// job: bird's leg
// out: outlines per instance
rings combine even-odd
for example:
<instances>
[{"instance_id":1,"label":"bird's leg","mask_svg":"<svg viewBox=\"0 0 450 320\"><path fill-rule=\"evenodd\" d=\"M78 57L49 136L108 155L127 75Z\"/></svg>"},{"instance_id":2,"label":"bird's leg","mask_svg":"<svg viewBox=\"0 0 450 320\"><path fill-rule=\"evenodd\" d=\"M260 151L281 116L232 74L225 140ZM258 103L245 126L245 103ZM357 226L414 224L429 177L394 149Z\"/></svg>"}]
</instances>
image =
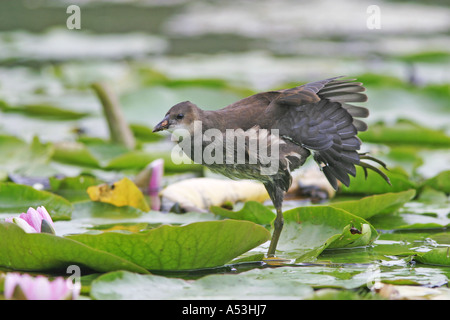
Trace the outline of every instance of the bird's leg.
<instances>
[{"instance_id":1,"label":"bird's leg","mask_svg":"<svg viewBox=\"0 0 450 320\"><path fill-rule=\"evenodd\" d=\"M281 206L280 206L276 208L277 214L276 218L274 222L274 229L268 252L268 257L274 257L278 241L281 234L283 228L284 220L281 208Z\"/></svg>"},{"instance_id":2,"label":"bird's leg","mask_svg":"<svg viewBox=\"0 0 450 320\"><path fill-rule=\"evenodd\" d=\"M282 204L284 196L284 191L278 186L274 183L268 183L264 185L276 209L277 215L274 222L274 230L272 235L272 239L269 248L268 253L268 257L274 257L277 245L281 232L283 228L284 220L282 210Z\"/></svg>"}]
</instances>

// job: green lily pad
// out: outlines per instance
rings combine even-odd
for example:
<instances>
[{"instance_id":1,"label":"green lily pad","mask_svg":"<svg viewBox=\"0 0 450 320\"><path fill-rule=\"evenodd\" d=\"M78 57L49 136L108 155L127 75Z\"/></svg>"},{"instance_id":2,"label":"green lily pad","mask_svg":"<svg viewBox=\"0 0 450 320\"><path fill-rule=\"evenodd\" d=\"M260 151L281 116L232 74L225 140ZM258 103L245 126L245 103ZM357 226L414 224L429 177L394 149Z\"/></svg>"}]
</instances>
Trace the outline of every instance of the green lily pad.
<instances>
[{"instance_id":1,"label":"green lily pad","mask_svg":"<svg viewBox=\"0 0 450 320\"><path fill-rule=\"evenodd\" d=\"M166 172L202 171L203 167L201 165L192 163L185 163L177 164L173 162L170 150L153 152L140 150L131 150L126 149L122 146L115 144L96 138L84 138L75 143L66 143L55 144L55 151L53 155L52 160L63 163L92 168L99 168L107 170L140 170L144 168L153 161L160 158L164 160L164 168Z\"/></svg>"},{"instance_id":2,"label":"green lily pad","mask_svg":"<svg viewBox=\"0 0 450 320\"><path fill-rule=\"evenodd\" d=\"M299 299L307 297L313 294L312 288L297 281L281 279L262 278L255 274L219 275L209 275L194 281L151 275L142 275L119 271L109 273L99 277L92 282L90 296L95 299L119 300L138 299L190 299L200 300L223 299L263 299ZM227 310L223 310L220 314L223 314ZM216 310L216 315L221 311Z\"/></svg>"},{"instance_id":3,"label":"green lily pad","mask_svg":"<svg viewBox=\"0 0 450 320\"><path fill-rule=\"evenodd\" d=\"M92 176L88 175L81 175L76 177L66 177L61 179L53 177L49 177L50 187L51 191L59 195L72 202L76 201L89 200L89 196L86 191L89 186L98 185L104 182Z\"/></svg>"},{"instance_id":4,"label":"green lily pad","mask_svg":"<svg viewBox=\"0 0 450 320\"><path fill-rule=\"evenodd\" d=\"M378 235L375 229L365 220L341 209L325 206L314 206L310 207L301 207L284 212L285 222L285 226L281 235L279 244L277 249L284 254L289 254L290 257L296 257L296 262L314 261L321 252L328 248L336 248L362 246L368 245L374 241Z\"/></svg>"},{"instance_id":5,"label":"green lily pad","mask_svg":"<svg viewBox=\"0 0 450 320\"><path fill-rule=\"evenodd\" d=\"M192 163L187 163L175 164L172 160L170 152L149 152L138 150L130 151L114 158L109 163L105 165L105 169L112 170L139 169L145 168L148 164L157 159L164 159L164 170L168 172L200 171L204 170L201 165Z\"/></svg>"},{"instance_id":6,"label":"green lily pad","mask_svg":"<svg viewBox=\"0 0 450 320\"><path fill-rule=\"evenodd\" d=\"M426 264L439 265L446 266L450 266L450 247L446 247L444 248L435 248L425 253L421 254L420 254L414 259L422 263Z\"/></svg>"},{"instance_id":7,"label":"green lily pad","mask_svg":"<svg viewBox=\"0 0 450 320\"><path fill-rule=\"evenodd\" d=\"M83 243L91 247L117 255L150 270L181 270L216 267L222 265L243 253L265 242L270 238L270 234L264 227L248 221L225 220L193 223L181 226L164 225L145 232L134 234L125 234L110 232L99 234L81 234L68 236L69 238Z\"/></svg>"},{"instance_id":8,"label":"green lily pad","mask_svg":"<svg viewBox=\"0 0 450 320\"><path fill-rule=\"evenodd\" d=\"M389 152L384 156L380 156L380 159L386 163L388 163L390 168L400 168L405 171L409 175L416 174L418 168L424 164L424 160L419 153L422 150L416 146L410 145L398 145L394 146L390 146Z\"/></svg>"},{"instance_id":9,"label":"green lily pad","mask_svg":"<svg viewBox=\"0 0 450 320\"><path fill-rule=\"evenodd\" d=\"M400 55L395 58L397 59L405 62L412 63L421 63L419 62L428 63L444 63L450 61L450 55L448 52L442 51L425 51L421 52L411 54L401 55Z\"/></svg>"},{"instance_id":10,"label":"green lily pad","mask_svg":"<svg viewBox=\"0 0 450 320\"><path fill-rule=\"evenodd\" d=\"M360 133L359 136L363 141L378 143L397 144L410 144L422 146L424 145L429 146L450 146L450 137L442 131L433 129L426 128L410 121L401 120L392 126L388 126L384 124L375 124L370 126L370 130Z\"/></svg>"},{"instance_id":11,"label":"green lily pad","mask_svg":"<svg viewBox=\"0 0 450 320\"><path fill-rule=\"evenodd\" d=\"M45 104L37 104L17 106L12 107L4 103L0 103L0 110L4 112L20 113L32 117L37 117L42 119L53 120L76 120L85 117L89 115L89 113L79 112L68 110Z\"/></svg>"},{"instance_id":12,"label":"green lily pad","mask_svg":"<svg viewBox=\"0 0 450 320\"><path fill-rule=\"evenodd\" d=\"M249 201L244 204L242 209L238 211L233 211L225 209L221 207L215 206L210 207L210 211L218 215L234 219L251 221L260 224L270 224L275 218L275 213L271 210L262 204L258 202L254 201Z\"/></svg>"},{"instance_id":13,"label":"green lily pad","mask_svg":"<svg viewBox=\"0 0 450 320\"><path fill-rule=\"evenodd\" d=\"M129 151L125 146L98 138L83 137L78 140L78 142L83 144L89 151L95 159L97 159L101 167L107 166L110 161L117 157L121 156Z\"/></svg>"},{"instance_id":14,"label":"green lily pad","mask_svg":"<svg viewBox=\"0 0 450 320\"><path fill-rule=\"evenodd\" d=\"M354 200L338 202L331 203L330 206L343 209L355 215L363 218L368 219L375 215L379 213L386 212L391 213L393 212L415 196L416 192L415 190L408 190L403 192L395 193L387 193L378 195L368 196L358 200Z\"/></svg>"},{"instance_id":15,"label":"green lily pad","mask_svg":"<svg viewBox=\"0 0 450 320\"><path fill-rule=\"evenodd\" d=\"M159 141L165 138L163 135L157 133L153 133L152 129L145 125L139 124L130 124L130 128L132 131L135 137L136 138L144 142L152 142Z\"/></svg>"},{"instance_id":16,"label":"green lily pad","mask_svg":"<svg viewBox=\"0 0 450 320\"><path fill-rule=\"evenodd\" d=\"M0 135L0 167L1 167L0 171L4 170L8 173L20 173L26 175L37 175L42 176L42 167L46 165L50 160L54 151L53 146L49 143L42 144L37 137L34 137L33 141L29 144L18 138L13 136Z\"/></svg>"},{"instance_id":17,"label":"green lily pad","mask_svg":"<svg viewBox=\"0 0 450 320\"><path fill-rule=\"evenodd\" d=\"M26 233L19 227L12 223L0 222L0 237L2 241L0 248L0 265L11 269L33 271L45 271L59 269L64 269L73 264L89 268L99 272L105 272L117 270L126 270L141 273L147 273L147 271L127 260L106 252L93 248L91 248L79 242L66 238L44 233L34 233L30 234Z\"/></svg>"},{"instance_id":18,"label":"green lily pad","mask_svg":"<svg viewBox=\"0 0 450 320\"><path fill-rule=\"evenodd\" d=\"M37 190L29 186L11 183L0 183L0 212L13 213L19 213L26 212L30 206L31 207L35 208L43 205L51 216L53 220L63 220L70 219L73 208L71 203L67 200L50 192Z\"/></svg>"},{"instance_id":19,"label":"green lily pad","mask_svg":"<svg viewBox=\"0 0 450 320\"><path fill-rule=\"evenodd\" d=\"M448 215L448 203L431 203L419 201L409 201L393 215L378 215L371 218L370 221L377 229L390 230L411 229L425 229L444 228L450 226L450 218Z\"/></svg>"},{"instance_id":20,"label":"green lily pad","mask_svg":"<svg viewBox=\"0 0 450 320\"><path fill-rule=\"evenodd\" d=\"M369 170L367 178L365 176L363 169L359 167L356 167L356 177L350 177L350 186L341 185L339 192L345 194L378 194L392 192L399 192L411 189L415 189L417 188L416 184L411 181L404 175L399 173L386 171L381 169L389 178L391 182L391 186L380 176L376 173Z\"/></svg>"},{"instance_id":21,"label":"green lily pad","mask_svg":"<svg viewBox=\"0 0 450 320\"><path fill-rule=\"evenodd\" d=\"M443 191L444 192L448 194L450 193L450 170L445 171L439 173L439 174L425 181L424 184L425 186L429 186L437 190Z\"/></svg>"},{"instance_id":22,"label":"green lily pad","mask_svg":"<svg viewBox=\"0 0 450 320\"><path fill-rule=\"evenodd\" d=\"M74 203L74 209L72 219L95 218L120 219L131 219L140 217L144 212L136 208L129 206L123 206L119 207L108 203L93 201L82 201L80 202Z\"/></svg>"},{"instance_id":23,"label":"green lily pad","mask_svg":"<svg viewBox=\"0 0 450 320\"><path fill-rule=\"evenodd\" d=\"M74 165L83 166L87 167L100 168L100 164L99 160L95 158L91 151L82 143L73 144L60 143L55 145L55 151L52 158L55 161Z\"/></svg>"}]
</instances>

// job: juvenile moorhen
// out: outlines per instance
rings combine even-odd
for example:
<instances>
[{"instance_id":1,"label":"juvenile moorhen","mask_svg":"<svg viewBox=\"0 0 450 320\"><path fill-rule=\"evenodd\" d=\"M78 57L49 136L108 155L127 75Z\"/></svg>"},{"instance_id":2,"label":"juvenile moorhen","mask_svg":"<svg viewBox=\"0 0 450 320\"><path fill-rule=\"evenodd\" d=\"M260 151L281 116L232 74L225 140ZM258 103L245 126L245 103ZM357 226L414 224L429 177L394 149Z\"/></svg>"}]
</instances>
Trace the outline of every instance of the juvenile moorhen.
<instances>
[{"instance_id":1,"label":"juvenile moorhen","mask_svg":"<svg viewBox=\"0 0 450 320\"><path fill-rule=\"evenodd\" d=\"M367 124L358 118L366 118L369 114L368 109L350 104L348 102L366 102L367 96L362 93L365 89L360 82L356 82L352 79L336 80L342 77L334 77L288 89L258 93L215 111L205 111L188 101L178 103L169 110L163 120L154 128L154 132L164 130L185 132L177 135L178 145L194 162L202 163L213 171L235 179L254 179L263 183L276 209L277 214L274 224L274 229L267 257L273 257L283 226L282 204L285 193L291 185L292 180L290 172L303 165L308 156L312 153L315 160L334 189L338 188L338 180L346 186L350 183L349 175L356 176L355 165L362 166L367 177L367 169L371 169L381 176L390 184L388 177L377 168L361 160L372 160L385 167L384 163L366 154L359 153L361 142L357 136L358 132L367 130Z\"/></svg>"}]
</instances>

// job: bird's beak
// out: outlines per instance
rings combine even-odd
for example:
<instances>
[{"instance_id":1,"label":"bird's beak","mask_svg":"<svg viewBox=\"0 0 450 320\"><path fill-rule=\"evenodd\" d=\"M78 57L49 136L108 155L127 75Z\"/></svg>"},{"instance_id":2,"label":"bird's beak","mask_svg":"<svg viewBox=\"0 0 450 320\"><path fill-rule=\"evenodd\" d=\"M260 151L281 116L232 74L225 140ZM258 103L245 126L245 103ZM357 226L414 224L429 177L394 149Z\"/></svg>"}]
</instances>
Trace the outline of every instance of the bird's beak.
<instances>
[{"instance_id":1,"label":"bird's beak","mask_svg":"<svg viewBox=\"0 0 450 320\"><path fill-rule=\"evenodd\" d=\"M169 125L169 116L167 115L163 120L154 127L153 132L157 132L168 129Z\"/></svg>"}]
</instances>

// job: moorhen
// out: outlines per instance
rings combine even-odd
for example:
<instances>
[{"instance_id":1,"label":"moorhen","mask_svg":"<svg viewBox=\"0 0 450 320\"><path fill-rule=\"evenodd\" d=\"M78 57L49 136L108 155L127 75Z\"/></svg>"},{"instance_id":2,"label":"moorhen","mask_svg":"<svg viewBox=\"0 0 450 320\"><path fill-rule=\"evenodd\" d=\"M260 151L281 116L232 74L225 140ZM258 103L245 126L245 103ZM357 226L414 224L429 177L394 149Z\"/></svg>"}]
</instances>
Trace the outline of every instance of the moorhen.
<instances>
[{"instance_id":1,"label":"moorhen","mask_svg":"<svg viewBox=\"0 0 450 320\"><path fill-rule=\"evenodd\" d=\"M319 166L334 189L338 189L338 180L346 186L350 183L349 175L356 176L355 165L362 166L367 177L367 169L373 170L381 176L390 184L388 177L377 168L361 160L372 160L387 168L383 162L364 153L358 153L362 142L357 136L358 132L367 130L367 124L358 118L366 118L369 114L368 109L350 104L356 102L366 102L367 96L362 93L366 89L355 79L341 79L334 77L288 89L258 93L231 104L219 110L211 111L202 110L189 101L178 103L169 110L163 120L154 128L154 132L165 130L171 131L183 151L195 162L203 164L213 171L234 179L254 179L263 183L276 209L277 214L274 223L274 229L267 257L273 257L283 226L282 204L285 193L292 183L291 172L302 165L311 153Z\"/></svg>"}]
</instances>

